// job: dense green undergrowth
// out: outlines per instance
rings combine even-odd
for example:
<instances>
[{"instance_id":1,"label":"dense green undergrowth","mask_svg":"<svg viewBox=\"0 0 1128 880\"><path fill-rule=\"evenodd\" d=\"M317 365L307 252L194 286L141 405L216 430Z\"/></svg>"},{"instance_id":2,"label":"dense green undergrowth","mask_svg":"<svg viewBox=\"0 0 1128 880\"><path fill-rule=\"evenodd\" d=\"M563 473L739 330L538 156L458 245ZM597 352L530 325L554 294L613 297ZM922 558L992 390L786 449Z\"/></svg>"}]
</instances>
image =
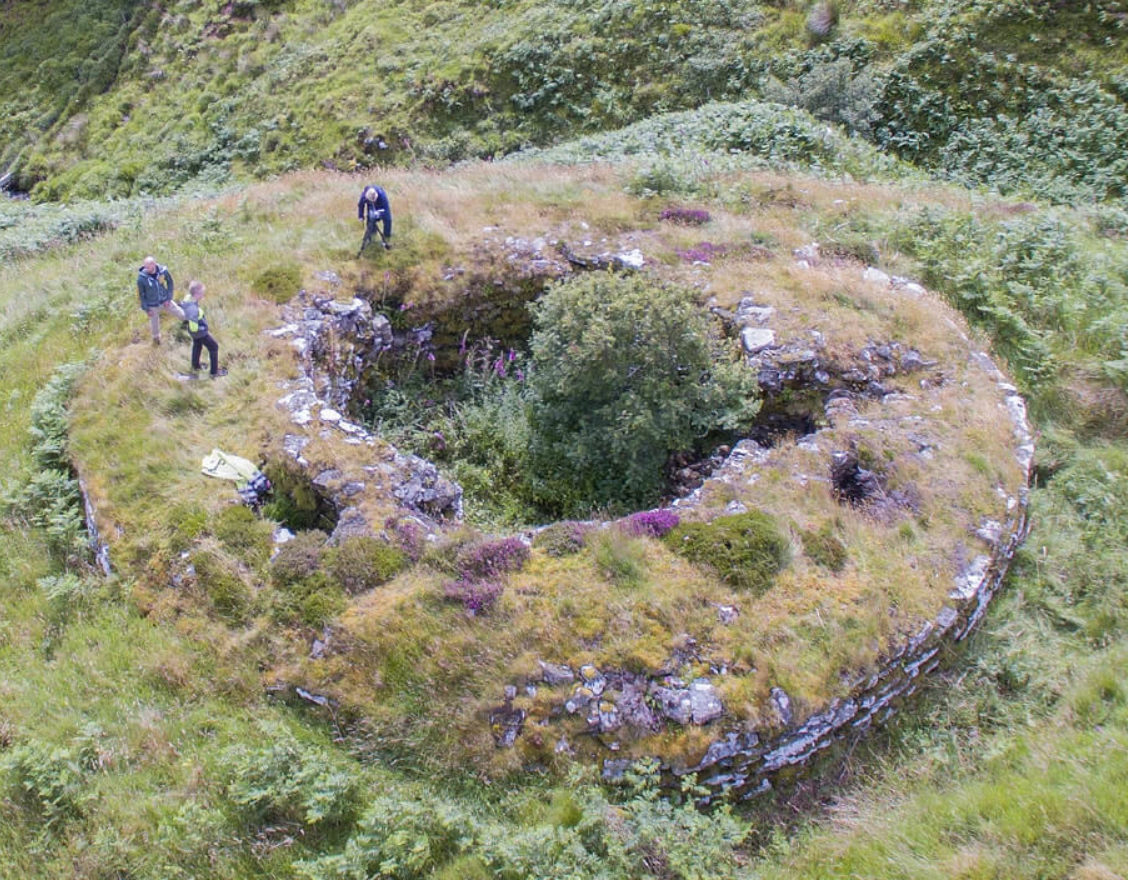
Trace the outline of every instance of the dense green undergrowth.
<instances>
[{"instance_id":1,"label":"dense green undergrowth","mask_svg":"<svg viewBox=\"0 0 1128 880\"><path fill-rule=\"evenodd\" d=\"M715 101L758 99L783 102L866 138L882 151L946 178L1056 200L1124 198L1128 169L1120 147L1128 130L1124 10L1117 0L1064 4L1027 0L969 4L938 0L894 8L861 0L831 4L824 28L803 4L751 2L538 3L327 3L308 0L217 5L181 0L162 7L52 0L33 18L22 3L0 10L4 131L0 172L12 171L14 185L41 199L101 198L172 192L194 180L214 184L321 164L348 170L422 161L444 163L566 141ZM868 173L860 161L837 157L853 174Z\"/></svg>"}]
</instances>

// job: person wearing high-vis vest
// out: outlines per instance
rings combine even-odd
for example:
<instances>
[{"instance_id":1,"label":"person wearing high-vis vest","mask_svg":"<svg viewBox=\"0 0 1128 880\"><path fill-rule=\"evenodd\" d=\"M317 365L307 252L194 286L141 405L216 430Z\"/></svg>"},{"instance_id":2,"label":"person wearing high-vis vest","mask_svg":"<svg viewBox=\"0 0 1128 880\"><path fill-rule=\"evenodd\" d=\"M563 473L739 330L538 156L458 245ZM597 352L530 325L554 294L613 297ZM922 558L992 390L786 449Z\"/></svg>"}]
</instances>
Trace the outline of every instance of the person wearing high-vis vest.
<instances>
[{"instance_id":1,"label":"person wearing high-vis vest","mask_svg":"<svg viewBox=\"0 0 1128 880\"><path fill-rule=\"evenodd\" d=\"M188 287L188 295L180 304L184 314L192 340L191 365L192 372L198 372L201 367L200 361L202 349L207 348L209 355L209 373L212 378L227 375L227 370L218 369L218 344L210 334L202 303L206 288L199 280L192 280Z\"/></svg>"}]
</instances>

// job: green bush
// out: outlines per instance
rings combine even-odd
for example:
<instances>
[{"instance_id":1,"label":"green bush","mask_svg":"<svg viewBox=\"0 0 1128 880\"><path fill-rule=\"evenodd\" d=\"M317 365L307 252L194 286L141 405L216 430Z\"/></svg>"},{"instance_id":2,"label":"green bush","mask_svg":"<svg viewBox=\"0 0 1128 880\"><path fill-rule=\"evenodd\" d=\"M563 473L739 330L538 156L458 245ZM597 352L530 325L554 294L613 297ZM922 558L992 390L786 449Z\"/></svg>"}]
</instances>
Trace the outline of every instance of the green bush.
<instances>
[{"instance_id":1,"label":"green bush","mask_svg":"<svg viewBox=\"0 0 1128 880\"><path fill-rule=\"evenodd\" d=\"M756 376L729 358L709 336L704 313L693 301L691 292L635 275L594 273L561 282L531 307L536 325L531 342L533 366L529 379L529 422L532 495L541 507L567 514L605 506L645 507L661 495L665 463L672 452L691 448L696 440L718 429L730 430L749 425L758 408Z\"/></svg>"},{"instance_id":2,"label":"green bush","mask_svg":"<svg viewBox=\"0 0 1128 880\"><path fill-rule=\"evenodd\" d=\"M287 302L296 295L301 285L301 271L299 265L292 263L280 263L269 268L254 278L251 285L252 291L261 298L278 303Z\"/></svg>"},{"instance_id":3,"label":"green bush","mask_svg":"<svg viewBox=\"0 0 1128 880\"><path fill-rule=\"evenodd\" d=\"M272 729L264 731L266 744L258 746L235 746L223 755L222 763L228 779L226 796L237 807L242 819L252 826L299 823L306 832L344 826L352 819L358 804L359 786L354 772L335 755L323 749L300 742L284 731Z\"/></svg>"},{"instance_id":4,"label":"green bush","mask_svg":"<svg viewBox=\"0 0 1128 880\"><path fill-rule=\"evenodd\" d=\"M211 532L231 552L251 565L260 565L269 558L272 538L272 525L267 521L261 520L245 505L232 505L224 509L212 519Z\"/></svg>"},{"instance_id":5,"label":"green bush","mask_svg":"<svg viewBox=\"0 0 1128 880\"><path fill-rule=\"evenodd\" d=\"M804 551L815 563L834 572L839 572L845 565L848 559L846 547L834 532L830 524L826 524L818 530L806 529L801 531L800 535Z\"/></svg>"},{"instance_id":6,"label":"green bush","mask_svg":"<svg viewBox=\"0 0 1128 880\"><path fill-rule=\"evenodd\" d=\"M741 514L719 517L707 523L683 523L671 530L663 540L674 551L693 562L713 568L721 579L737 587L761 594L771 586L775 576L787 563L789 555L789 542L772 517L760 510Z\"/></svg>"},{"instance_id":7,"label":"green bush","mask_svg":"<svg viewBox=\"0 0 1128 880\"><path fill-rule=\"evenodd\" d=\"M81 816L87 803L94 797L88 786L91 756L77 748L51 745L43 742L33 741L16 747L0 757L0 772L3 776L8 797L40 818L48 830L54 830L65 821Z\"/></svg>"},{"instance_id":8,"label":"green bush","mask_svg":"<svg viewBox=\"0 0 1128 880\"><path fill-rule=\"evenodd\" d=\"M369 590L386 583L408 564L407 555L401 550L375 537L357 536L343 540L339 546L329 549L325 555L326 568L347 593L354 594Z\"/></svg>"},{"instance_id":9,"label":"green bush","mask_svg":"<svg viewBox=\"0 0 1128 880\"><path fill-rule=\"evenodd\" d=\"M83 364L67 364L58 368L32 401L30 433L33 440L31 452L35 468L23 484L10 493L5 493L0 500L6 512L44 530L50 551L65 564L77 564L88 558L89 553L83 505L79 483L71 463L68 448L68 422L67 405L77 380L85 368Z\"/></svg>"},{"instance_id":10,"label":"green bush","mask_svg":"<svg viewBox=\"0 0 1128 880\"><path fill-rule=\"evenodd\" d=\"M270 565L270 579L276 586L285 587L296 584L321 570L328 537L325 533L318 530L300 531L289 541L280 545Z\"/></svg>"}]
</instances>

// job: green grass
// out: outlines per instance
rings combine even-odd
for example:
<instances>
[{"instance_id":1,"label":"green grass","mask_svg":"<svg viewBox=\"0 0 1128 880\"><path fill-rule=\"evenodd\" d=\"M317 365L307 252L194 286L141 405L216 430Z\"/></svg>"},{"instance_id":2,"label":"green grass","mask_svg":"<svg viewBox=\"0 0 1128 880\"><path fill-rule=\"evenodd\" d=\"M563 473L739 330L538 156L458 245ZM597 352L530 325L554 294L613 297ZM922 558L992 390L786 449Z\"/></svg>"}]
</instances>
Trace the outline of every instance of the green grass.
<instances>
[{"instance_id":1,"label":"green grass","mask_svg":"<svg viewBox=\"0 0 1128 880\"><path fill-rule=\"evenodd\" d=\"M6 490L32 469L29 404L61 363L93 359L70 421L72 451L99 502L119 579L75 587L65 609L44 578L63 573L49 562L44 536L10 515L0 533L0 875L14 877L365 876L385 859L404 875L556 876L622 876L1107 877L1127 871L1124 650L1128 452L1123 441L1124 240L1099 234L1086 212L1052 211L1015 219L989 199L974 208L962 194L907 186L889 190L745 173L712 185L713 229L734 237L769 230L784 254L837 222L835 199L851 198L891 264L925 278L1013 357L1042 428L1042 483L1032 496L1035 530L985 628L952 654L949 669L907 716L847 754L843 784L823 791L834 806L822 812L789 787L734 817L684 810L646 787L607 794L584 779L568 780L551 741L522 752L498 752L482 718L516 674L531 675L549 645L559 661L652 669L668 657L671 634L705 633L704 643L758 671L725 697L755 705L771 681L812 707L833 693L836 672L864 665L901 624L927 611L931 597L913 586L974 523L937 494L930 518L883 527L849 520L835 533L848 552L844 567L813 544L782 573L787 590L746 611L736 634L721 631L712 604L743 599L649 542L643 582L630 583L638 545L552 557L542 549L508 584L495 616L471 618L440 596L445 573L419 566L374 589L337 622L350 650L316 663L305 659L326 608L304 608L282 627L271 616L262 535L229 510L230 493L198 474L199 458L214 445L257 454L279 430L270 384L288 373L286 354L262 340L277 315L253 285L285 252L308 285L320 269L347 264L358 235L351 214L358 182L339 175L307 175L131 215L114 228L58 237L52 208L16 207L44 220L42 235L13 224L2 232L18 246L0 271L0 397ZM581 205L593 223L653 218L653 204L622 194L635 172L519 166L391 176L415 227L421 291L451 255L467 255L488 218L516 231L562 223ZM132 282L138 258L154 250L184 284L192 274L207 281L230 381L189 393L173 377L188 361L184 345L148 348ZM965 482L969 506L987 510L1007 457L991 448L993 413L975 412L957 388L946 415L976 438L974 451L953 449L951 476ZM754 265L758 288L791 302L839 303L863 343L886 311L884 301L842 286L808 290L771 261ZM786 496L780 476L750 490L799 535L827 520L820 496L808 489ZM214 593L227 579L175 586L182 552L206 553L248 592ZM297 680L331 689L345 705L325 711L272 686ZM715 275L722 296L746 290L749 266L738 265ZM926 320L901 303L900 326L939 346ZM378 286L379 263L345 269L347 284ZM420 776L467 765L469 754L492 785L467 772L426 784ZM285 749L301 783L278 779L272 744ZM519 771L526 760L561 772L550 779ZM693 193L705 200L710 174L695 170ZM52 783L68 793L50 825ZM895 541L917 565L890 556ZM653 249L685 246L673 236Z\"/></svg>"}]
</instances>

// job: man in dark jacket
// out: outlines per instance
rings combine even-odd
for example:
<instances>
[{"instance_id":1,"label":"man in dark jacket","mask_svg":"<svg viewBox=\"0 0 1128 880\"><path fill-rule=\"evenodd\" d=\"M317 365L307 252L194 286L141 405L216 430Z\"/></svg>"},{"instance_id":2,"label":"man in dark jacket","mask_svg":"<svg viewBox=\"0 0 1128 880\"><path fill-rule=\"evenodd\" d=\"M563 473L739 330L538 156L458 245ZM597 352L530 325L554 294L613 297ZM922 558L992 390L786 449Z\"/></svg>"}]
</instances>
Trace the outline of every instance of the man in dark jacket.
<instances>
[{"instance_id":1,"label":"man in dark jacket","mask_svg":"<svg viewBox=\"0 0 1128 880\"><path fill-rule=\"evenodd\" d=\"M183 320L185 316L182 310L173 300L174 281L167 268L158 264L152 256L147 256L138 272L137 283L141 309L148 314L154 346L159 345L161 340L160 334L159 311L163 308Z\"/></svg>"},{"instance_id":2,"label":"man in dark jacket","mask_svg":"<svg viewBox=\"0 0 1128 880\"><path fill-rule=\"evenodd\" d=\"M392 219L389 202L385 191L380 187L373 185L368 185L362 192L358 202L358 219L366 222L366 230L358 256L359 257L377 230L377 225L382 223L382 230L379 234L385 249L389 249L392 232Z\"/></svg>"}]
</instances>

